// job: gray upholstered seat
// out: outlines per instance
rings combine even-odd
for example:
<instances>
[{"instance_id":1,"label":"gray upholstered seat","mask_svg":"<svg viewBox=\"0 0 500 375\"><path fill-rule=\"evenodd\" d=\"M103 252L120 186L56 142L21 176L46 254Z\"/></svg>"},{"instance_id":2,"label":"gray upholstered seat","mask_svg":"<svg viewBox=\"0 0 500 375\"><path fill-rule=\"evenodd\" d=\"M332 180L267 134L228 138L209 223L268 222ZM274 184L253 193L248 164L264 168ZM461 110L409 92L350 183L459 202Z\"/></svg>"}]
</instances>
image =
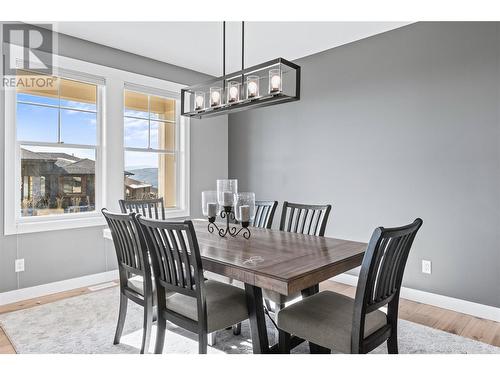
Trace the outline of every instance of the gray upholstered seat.
<instances>
[{"instance_id":1,"label":"gray upholstered seat","mask_svg":"<svg viewBox=\"0 0 500 375\"><path fill-rule=\"evenodd\" d=\"M139 294L142 295L144 294L143 290L143 286L144 280L143 282L143 277L139 275L137 275L130 278L128 279L127 284L128 287Z\"/></svg>"},{"instance_id":2,"label":"gray upholstered seat","mask_svg":"<svg viewBox=\"0 0 500 375\"><path fill-rule=\"evenodd\" d=\"M329 291L324 291L291 305L281 310L278 315L278 327L283 330L306 340L338 352L347 353L351 353L351 334L353 322L354 306L354 300L346 296ZM368 313L366 317L364 337L368 336L380 328L387 324L387 319L386 314L379 310Z\"/></svg>"},{"instance_id":3,"label":"gray upholstered seat","mask_svg":"<svg viewBox=\"0 0 500 375\"><path fill-rule=\"evenodd\" d=\"M141 295L143 295L143 277L139 275L137 275L133 277L128 279L128 287L136 292ZM154 302L156 305L156 287L154 282L153 281L153 286ZM170 291L168 292L167 293L167 297L175 293Z\"/></svg>"},{"instance_id":4,"label":"gray upholstered seat","mask_svg":"<svg viewBox=\"0 0 500 375\"><path fill-rule=\"evenodd\" d=\"M220 330L247 319L248 317L248 312L245 291L237 287L213 280L206 280L205 285L207 312L207 329L209 333ZM166 307L170 310L196 321L198 320L196 298L178 293L166 298Z\"/></svg>"}]
</instances>

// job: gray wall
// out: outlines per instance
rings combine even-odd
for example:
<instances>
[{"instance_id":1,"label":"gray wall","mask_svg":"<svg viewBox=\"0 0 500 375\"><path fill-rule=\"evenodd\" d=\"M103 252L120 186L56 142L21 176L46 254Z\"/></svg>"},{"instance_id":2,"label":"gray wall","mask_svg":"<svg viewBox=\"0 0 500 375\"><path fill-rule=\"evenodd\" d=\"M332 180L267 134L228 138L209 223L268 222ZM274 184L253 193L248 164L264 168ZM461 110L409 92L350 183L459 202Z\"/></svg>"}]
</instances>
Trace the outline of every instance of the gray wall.
<instances>
[{"instance_id":1,"label":"gray wall","mask_svg":"<svg viewBox=\"0 0 500 375\"><path fill-rule=\"evenodd\" d=\"M0 291L1 292L112 270L115 266L113 249L102 238L102 227L97 227L19 235L3 236L4 206L3 202L4 174L4 126L3 93L0 89L0 116L2 127L0 134ZM201 191L213 187L216 178L227 177L227 117L223 116L211 120L191 121L191 213L195 218L201 215L200 208ZM75 38L60 34L58 42L60 55L71 57L94 63L175 82L190 84L210 78L209 76L193 71ZM18 274L14 273L14 262L15 258L24 258L26 271Z\"/></svg>"},{"instance_id":2,"label":"gray wall","mask_svg":"<svg viewBox=\"0 0 500 375\"><path fill-rule=\"evenodd\" d=\"M418 23L295 61L302 66L302 99L298 102L229 115L229 176L239 179L240 190L254 190L258 198L315 203L332 202L333 209L327 232L328 236L367 241L375 227L405 224L420 216L424 224L416 240L406 268L404 284L409 287L494 306L500 307L500 143L499 102L500 44L499 23ZM420 273L422 259L432 260L432 276Z\"/></svg>"}]
</instances>

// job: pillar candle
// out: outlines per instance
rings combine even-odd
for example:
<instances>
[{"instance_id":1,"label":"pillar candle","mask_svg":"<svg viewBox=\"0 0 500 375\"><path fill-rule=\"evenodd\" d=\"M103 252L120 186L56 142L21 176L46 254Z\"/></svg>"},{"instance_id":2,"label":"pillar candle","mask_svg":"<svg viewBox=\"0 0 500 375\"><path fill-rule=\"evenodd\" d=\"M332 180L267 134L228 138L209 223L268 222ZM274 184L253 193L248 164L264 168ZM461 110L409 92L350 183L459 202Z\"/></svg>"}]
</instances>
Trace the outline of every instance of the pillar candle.
<instances>
[{"instance_id":1,"label":"pillar candle","mask_svg":"<svg viewBox=\"0 0 500 375\"><path fill-rule=\"evenodd\" d=\"M227 207L233 205L233 199L234 197L232 192L225 191L224 193L223 191L223 205Z\"/></svg>"},{"instance_id":2,"label":"pillar candle","mask_svg":"<svg viewBox=\"0 0 500 375\"><path fill-rule=\"evenodd\" d=\"M215 203L208 203L208 217L216 217L217 209L217 204Z\"/></svg>"},{"instance_id":3,"label":"pillar candle","mask_svg":"<svg viewBox=\"0 0 500 375\"><path fill-rule=\"evenodd\" d=\"M249 205L243 205L239 207L241 222L249 222L250 220L250 209Z\"/></svg>"}]
</instances>

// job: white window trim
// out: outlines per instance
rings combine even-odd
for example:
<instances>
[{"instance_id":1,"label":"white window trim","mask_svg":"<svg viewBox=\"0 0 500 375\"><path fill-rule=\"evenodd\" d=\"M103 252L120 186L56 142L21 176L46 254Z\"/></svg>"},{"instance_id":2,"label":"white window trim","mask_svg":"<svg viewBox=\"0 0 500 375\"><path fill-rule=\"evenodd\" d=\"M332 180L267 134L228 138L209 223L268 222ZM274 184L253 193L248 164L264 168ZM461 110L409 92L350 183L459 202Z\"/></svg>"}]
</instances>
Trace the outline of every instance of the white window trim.
<instances>
[{"instance_id":1,"label":"white window trim","mask_svg":"<svg viewBox=\"0 0 500 375\"><path fill-rule=\"evenodd\" d=\"M118 200L123 198L123 181L124 159L123 128L124 117L123 96L125 83L179 94L184 85L61 56L53 55L54 67L65 67L60 70L66 75L73 75L74 79L83 80L87 77L101 77L106 81L102 90L102 103L100 131L98 138L96 172L96 211L89 213L77 213L39 217L19 218L20 189L18 189L20 178L20 168L16 167L20 156L16 142L15 103L15 90L5 90L5 133L4 198L4 234L8 235L106 225L99 209L106 207L112 210L118 210ZM188 217L190 213L190 145L189 118L179 117L179 157L178 208L165 210L166 218ZM23 57L22 48L19 48L19 56ZM114 103L107 103L111 97ZM120 156L115 150L122 150ZM120 176L119 182L114 180Z\"/></svg>"}]
</instances>

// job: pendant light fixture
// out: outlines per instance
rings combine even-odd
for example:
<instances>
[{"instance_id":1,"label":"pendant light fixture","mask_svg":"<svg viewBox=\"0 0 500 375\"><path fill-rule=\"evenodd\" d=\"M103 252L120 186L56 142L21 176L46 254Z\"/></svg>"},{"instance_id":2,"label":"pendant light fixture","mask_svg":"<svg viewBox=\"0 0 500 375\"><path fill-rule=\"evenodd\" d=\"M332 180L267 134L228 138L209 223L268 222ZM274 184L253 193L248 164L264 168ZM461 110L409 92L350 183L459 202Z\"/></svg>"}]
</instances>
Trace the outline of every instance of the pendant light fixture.
<instances>
[{"instance_id":1,"label":"pendant light fixture","mask_svg":"<svg viewBox=\"0 0 500 375\"><path fill-rule=\"evenodd\" d=\"M300 66L281 58L277 58L248 68L244 68L244 48L245 44L244 33L244 22L242 22L242 70L226 75L225 68L225 51L226 47L225 28L225 22L223 22L223 39L222 76L200 84L181 89L181 116L200 118L216 116L253 108L268 106L293 101L300 100Z\"/></svg>"}]
</instances>

